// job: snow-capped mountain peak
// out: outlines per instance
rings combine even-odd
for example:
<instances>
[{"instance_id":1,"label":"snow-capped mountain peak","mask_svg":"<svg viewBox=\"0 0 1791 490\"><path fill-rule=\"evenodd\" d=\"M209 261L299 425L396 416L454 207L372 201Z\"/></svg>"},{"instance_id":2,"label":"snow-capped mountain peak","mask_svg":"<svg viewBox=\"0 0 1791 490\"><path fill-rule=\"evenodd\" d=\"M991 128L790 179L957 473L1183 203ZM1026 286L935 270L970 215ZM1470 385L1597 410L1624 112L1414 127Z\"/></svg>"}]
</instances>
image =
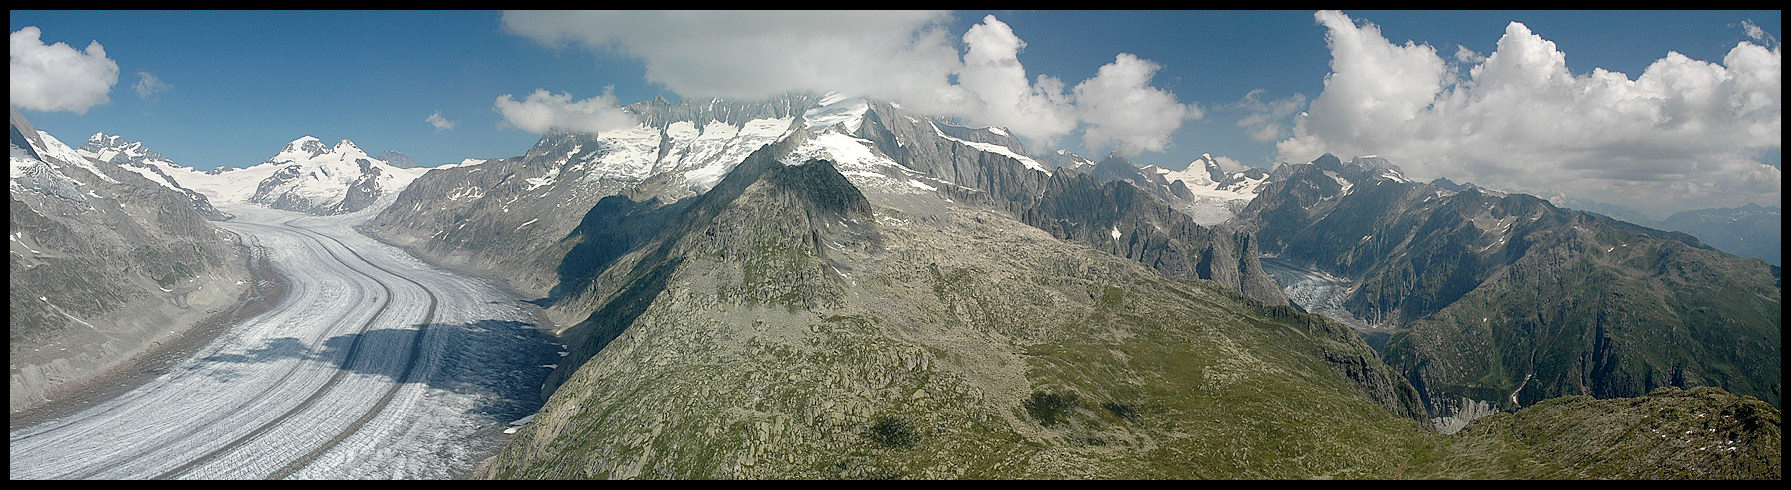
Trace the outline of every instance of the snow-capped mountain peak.
<instances>
[{"instance_id":1,"label":"snow-capped mountain peak","mask_svg":"<svg viewBox=\"0 0 1791 490\"><path fill-rule=\"evenodd\" d=\"M838 126L847 134L856 134L870 105L863 99L847 97L837 92L827 92L815 107L804 112L803 117L804 128L820 133L828 127Z\"/></svg>"},{"instance_id":2,"label":"snow-capped mountain peak","mask_svg":"<svg viewBox=\"0 0 1791 490\"><path fill-rule=\"evenodd\" d=\"M272 163L312 158L330 152L331 148L316 137L306 135L291 142L284 146L280 152L265 162Z\"/></svg>"},{"instance_id":3,"label":"snow-capped mountain peak","mask_svg":"<svg viewBox=\"0 0 1791 490\"><path fill-rule=\"evenodd\" d=\"M278 153L257 167L270 166L279 168L257 183L253 195L247 200L277 208L318 213L351 212L370 204L380 196L394 194L427 169L399 169L369 155L350 140L345 139L332 146L327 146L318 138L307 135L288 144Z\"/></svg>"},{"instance_id":4,"label":"snow-capped mountain peak","mask_svg":"<svg viewBox=\"0 0 1791 490\"><path fill-rule=\"evenodd\" d=\"M1218 158L1210 154L1203 154L1181 170L1169 170L1153 165L1137 167L1116 155L1110 155L1089 172L1091 176L1105 181L1126 180L1167 202L1173 207L1187 214L1200 225L1212 225L1224 222L1232 217L1258 194L1258 189L1270 175L1261 169L1248 168L1237 171L1225 171Z\"/></svg>"},{"instance_id":5,"label":"snow-capped mountain peak","mask_svg":"<svg viewBox=\"0 0 1791 490\"><path fill-rule=\"evenodd\" d=\"M149 149L142 142L130 141L118 135L109 135L102 132L98 132L93 135L80 147L75 150L84 155L102 162L106 162L123 165L127 162L141 162L157 160L166 160L163 155Z\"/></svg>"},{"instance_id":6,"label":"snow-capped mountain peak","mask_svg":"<svg viewBox=\"0 0 1791 490\"><path fill-rule=\"evenodd\" d=\"M1372 178L1387 178L1401 182L1411 182L1403 174L1400 168L1385 158L1377 155L1365 155L1355 157L1350 161L1350 165L1361 169Z\"/></svg>"},{"instance_id":7,"label":"snow-capped mountain peak","mask_svg":"<svg viewBox=\"0 0 1791 490\"><path fill-rule=\"evenodd\" d=\"M1171 183L1179 180L1189 187L1215 187L1216 183L1226 179L1226 174L1213 156L1204 152L1201 157L1192 162L1184 170L1166 172L1163 177Z\"/></svg>"},{"instance_id":8,"label":"snow-capped mountain peak","mask_svg":"<svg viewBox=\"0 0 1791 490\"><path fill-rule=\"evenodd\" d=\"M182 192L190 192L168 175L169 171L191 170L169 160L161 154L150 149L140 142L127 140L118 135L110 135L100 132L93 135L80 147L75 149L76 153L95 161L118 166L123 169L137 173L164 187Z\"/></svg>"}]
</instances>

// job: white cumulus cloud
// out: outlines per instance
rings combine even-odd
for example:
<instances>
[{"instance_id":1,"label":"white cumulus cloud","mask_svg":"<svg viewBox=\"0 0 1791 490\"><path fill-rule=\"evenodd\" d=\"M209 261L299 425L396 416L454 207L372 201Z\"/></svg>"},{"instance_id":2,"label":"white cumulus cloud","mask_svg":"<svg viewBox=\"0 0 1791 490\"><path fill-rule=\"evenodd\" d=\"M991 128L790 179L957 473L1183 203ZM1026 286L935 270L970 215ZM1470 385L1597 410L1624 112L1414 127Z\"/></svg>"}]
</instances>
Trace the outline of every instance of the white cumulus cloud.
<instances>
[{"instance_id":1,"label":"white cumulus cloud","mask_svg":"<svg viewBox=\"0 0 1791 490\"><path fill-rule=\"evenodd\" d=\"M1236 124L1239 128L1244 128L1251 139L1260 142L1273 142L1288 136L1290 130L1287 126L1291 117L1302 110L1307 104L1306 96L1297 93L1287 97L1270 101L1260 100L1266 89L1256 89L1249 92L1231 107L1241 110L1246 113Z\"/></svg>"},{"instance_id":2,"label":"white cumulus cloud","mask_svg":"<svg viewBox=\"0 0 1791 490\"><path fill-rule=\"evenodd\" d=\"M1359 23L1338 12L1319 12L1315 17L1325 28L1333 59L1324 90L1296 122L1293 135L1277 144L1282 160L1306 161L1325 151L1343 156L1380 153L1422 180L1439 176L1543 195L1563 195L1624 205L1660 215L1677 210L1736 205L1746 202L1779 204L1780 170L1759 160L1765 152L1781 148L1780 50L1741 41L1718 63L1695 60L1673 51L1649 66L1636 78L1602 69L1576 75L1567 70L1563 51L1519 22L1509 23L1494 52L1482 58L1459 47L1451 64L1427 44L1389 42L1373 24Z\"/></svg>"},{"instance_id":3,"label":"white cumulus cloud","mask_svg":"<svg viewBox=\"0 0 1791 490\"><path fill-rule=\"evenodd\" d=\"M577 46L596 51L626 55L643 61L647 79L686 97L762 98L795 90L836 91L897 101L910 109L929 115L956 117L972 125L1004 126L1032 143L1048 145L1086 125L1096 140L1130 152L1162 148L1183 119L1200 116L1199 107L1177 103L1173 95L1147 84L1158 65L1125 53L1071 93L1064 81L1047 75L1029 76L1019 58L1026 45L1008 25L989 14L956 40L943 27L950 17L947 12L917 11L574 12L506 11L501 22L506 31L552 46ZM1137 117L1120 117L1129 105ZM1138 134L1120 135L1129 128Z\"/></svg>"},{"instance_id":4,"label":"white cumulus cloud","mask_svg":"<svg viewBox=\"0 0 1791 490\"><path fill-rule=\"evenodd\" d=\"M1071 132L1077 127L1076 107L1071 105L1061 80L1040 74L1035 83L1029 81L1017 54L1027 45L1014 34L1010 26L988 14L982 23L972 26L962 38L968 49L963 58L963 66L958 72L958 86L970 99L957 101L949 107L933 108L977 123L1004 126L1022 135L1048 142Z\"/></svg>"},{"instance_id":5,"label":"white cumulus cloud","mask_svg":"<svg viewBox=\"0 0 1791 490\"><path fill-rule=\"evenodd\" d=\"M426 118L426 121L438 131L449 130L453 129L457 122L458 121L451 121L444 118L438 110ZM500 98L500 101L505 100Z\"/></svg>"},{"instance_id":6,"label":"white cumulus cloud","mask_svg":"<svg viewBox=\"0 0 1791 490\"><path fill-rule=\"evenodd\" d=\"M83 50L77 50L65 43L45 44L40 40L41 30L34 26L27 26L11 33L9 40L10 58L10 98L12 106L35 111L67 111L83 114L91 107L109 102L109 91L118 81L119 70L116 62L108 58L103 46L97 41L93 41Z\"/></svg>"},{"instance_id":7,"label":"white cumulus cloud","mask_svg":"<svg viewBox=\"0 0 1791 490\"><path fill-rule=\"evenodd\" d=\"M1100 67L1095 77L1080 83L1075 87L1076 102L1082 118L1089 126L1084 133L1083 141L1091 147L1112 146L1123 154L1136 155L1143 151L1162 151L1169 145L1172 132L1180 126L1183 120L1203 118L1203 111L1195 106L1180 104L1174 94L1151 86L1149 82L1161 65L1121 52L1114 62Z\"/></svg>"},{"instance_id":8,"label":"white cumulus cloud","mask_svg":"<svg viewBox=\"0 0 1791 490\"><path fill-rule=\"evenodd\" d=\"M542 89L538 89L521 101L516 101L508 94L498 97L494 103L494 109L503 116L500 127L507 125L533 133L544 134L555 129L595 134L603 132L632 127L638 124L633 115L622 110L613 94L613 90L606 88L604 94L575 102L569 93L554 94Z\"/></svg>"}]
</instances>

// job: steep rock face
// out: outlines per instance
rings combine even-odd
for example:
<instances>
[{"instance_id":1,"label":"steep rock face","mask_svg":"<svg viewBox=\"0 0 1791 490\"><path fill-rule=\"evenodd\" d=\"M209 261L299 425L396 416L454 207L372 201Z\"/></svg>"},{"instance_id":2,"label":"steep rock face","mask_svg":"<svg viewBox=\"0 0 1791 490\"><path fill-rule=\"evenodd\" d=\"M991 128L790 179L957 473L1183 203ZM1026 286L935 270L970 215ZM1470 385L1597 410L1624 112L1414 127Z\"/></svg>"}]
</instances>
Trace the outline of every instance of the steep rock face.
<instances>
[{"instance_id":1,"label":"steep rock face","mask_svg":"<svg viewBox=\"0 0 1791 490\"><path fill-rule=\"evenodd\" d=\"M403 169L420 167L421 165L409 156L395 151L388 150L382 152L376 156L376 160L381 160L394 167Z\"/></svg>"},{"instance_id":2,"label":"steep rock face","mask_svg":"<svg viewBox=\"0 0 1791 490\"><path fill-rule=\"evenodd\" d=\"M1054 171L1061 169L1086 174L1098 163L1085 157L1063 150L1058 150L1047 154L1040 155L1039 160Z\"/></svg>"},{"instance_id":3,"label":"steep rock face","mask_svg":"<svg viewBox=\"0 0 1791 490\"><path fill-rule=\"evenodd\" d=\"M1446 416L1479 401L1508 410L1562 395L1584 394L1607 398L1639 396L1661 386L1717 386L1778 404L1780 399L1780 296L1778 272L1764 263L1745 261L1704 246L1687 235L1644 228L1594 214L1561 209L1533 196L1493 192L1468 185L1452 188L1389 177L1384 162L1347 165L1330 156L1310 164L1283 165L1245 213L1264 251L1351 280L1344 308L1368 322L1398 329L1383 351L1388 363L1404 371L1424 395L1433 415Z\"/></svg>"},{"instance_id":4,"label":"steep rock face","mask_svg":"<svg viewBox=\"0 0 1791 490\"><path fill-rule=\"evenodd\" d=\"M1041 193L1049 176L1043 164L1024 156L1022 150L952 137L931 120L914 116L885 102L870 101L858 136L874 143L877 149L905 167L967 188L980 190L999 202L1029 202ZM961 128L959 134L970 130Z\"/></svg>"},{"instance_id":5,"label":"steep rock face","mask_svg":"<svg viewBox=\"0 0 1791 490\"><path fill-rule=\"evenodd\" d=\"M887 103L873 101L865 115L860 136L874 143L878 149L903 166L979 192L956 194L961 198L978 200L1009 209L1021 222L1040 227L1058 237L1080 242L1145 263L1173 278L1208 279L1245 291L1251 297L1277 304L1286 304L1286 297L1262 270L1253 251L1254 241L1200 226L1184 213L1143 191L1134 183L1102 185L1100 180L1068 171L1046 172L1045 165L1023 155L1018 147L1003 151L947 135L938 124L905 113ZM1090 172L1097 176L1119 164L1136 173L1129 163L1112 156Z\"/></svg>"},{"instance_id":6,"label":"steep rock face","mask_svg":"<svg viewBox=\"0 0 1791 490\"><path fill-rule=\"evenodd\" d=\"M13 113L9 229L11 274L9 279L10 405L15 412L37 406L124 362L156 342L178 334L201 319L234 303L244 286L243 257L233 235L213 227L197 209L191 195L118 165L88 160L76 150L31 127L15 109Z\"/></svg>"},{"instance_id":7,"label":"steep rock face","mask_svg":"<svg viewBox=\"0 0 1791 490\"><path fill-rule=\"evenodd\" d=\"M1200 226L1162 201L1153 198L1135 186L1122 182L1101 183L1093 177L1070 173L1052 175L1047 187L1033 205L1020 208L1019 220L1064 239L1074 241L1138 261L1176 279L1208 279L1245 292L1248 296L1275 304L1286 304L1286 297L1259 265L1256 242L1247 234L1228 232Z\"/></svg>"},{"instance_id":8,"label":"steep rock face","mask_svg":"<svg viewBox=\"0 0 1791 490\"><path fill-rule=\"evenodd\" d=\"M602 306L566 336L571 350L550 382L551 400L487 471L498 478L636 477L687 478L867 477L1112 477L1326 475L1367 460L1393 475L1404 444L1425 444L1426 432L1394 412L1421 413L1414 391L1346 329L1322 318L1259 303L1209 281L1175 281L1132 260L1060 239L986 207L856 183L879 181L826 160L785 161L779 154L804 147L800 137L756 154L662 225L656 238L615 261L593 284ZM1250 447L1247 458L1173 455L1221 454L1223 448ZM1357 437L1393 443L1364 449ZM1310 443L1293 448L1282 443L1290 437Z\"/></svg>"},{"instance_id":9,"label":"steep rock face","mask_svg":"<svg viewBox=\"0 0 1791 490\"><path fill-rule=\"evenodd\" d=\"M1511 408L1566 394L1585 394L1603 398L1636 396L1662 386L1715 386L1775 403L1782 403L1780 365L1782 356L1779 278L1765 265L1693 245L1669 235L1590 214L1578 214L1562 226L1531 233L1529 251L1453 303L1394 336L1387 348L1387 360L1422 378L1432 392L1448 397L1467 396Z\"/></svg>"}]
</instances>

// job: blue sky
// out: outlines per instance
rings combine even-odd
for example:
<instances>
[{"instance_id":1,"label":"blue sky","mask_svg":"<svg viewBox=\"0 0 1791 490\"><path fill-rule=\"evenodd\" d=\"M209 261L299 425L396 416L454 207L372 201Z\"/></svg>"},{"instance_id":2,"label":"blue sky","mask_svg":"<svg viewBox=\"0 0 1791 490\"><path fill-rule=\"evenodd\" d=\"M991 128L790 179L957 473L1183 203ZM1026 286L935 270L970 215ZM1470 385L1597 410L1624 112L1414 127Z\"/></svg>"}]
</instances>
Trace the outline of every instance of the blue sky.
<instances>
[{"instance_id":1,"label":"blue sky","mask_svg":"<svg viewBox=\"0 0 1791 490\"><path fill-rule=\"evenodd\" d=\"M539 136L504 122L493 101L506 94L520 100L538 89L583 100L611 91L621 105L660 95L702 97L648 79L648 65L670 63L636 34L606 46L527 35L500 12L11 12L16 65L19 30L36 26L42 44L65 43L79 50L97 41L118 70L105 102L76 111L21 109L36 126L73 145L100 131L143 142L178 162L203 168L257 164L299 136L352 140L371 153L395 149L428 166L471 158L521 155ZM1126 52L1155 66L1145 89L1169 94L1198 118L1181 117L1162 146L1130 150L1134 161L1178 168L1206 152L1258 167L1326 148L1409 156L1409 161L1393 160L1419 176L1496 181L1495 172L1530 171L1494 162L1463 168L1429 160L1493 160L1490 147L1439 152L1387 144L1398 135L1360 135L1360 141L1311 120L1311 135L1295 135L1295 118L1324 95L1333 107L1370 104L1326 85L1338 55L1327 39L1346 30L1373 28L1393 49L1386 60L1354 58L1361 63L1399 63L1399 47L1427 47L1464 78L1475 61L1461 50L1483 57L1494 53L1514 20L1565 56L1566 68L1573 76L1587 76L1597 67L1634 79L1671 52L1718 65L1743 40L1768 48L1776 70L1780 12L1488 12L1346 11L1346 20L1325 25L1312 11L1142 12L962 11L927 19L961 55L966 51L965 33L991 24L989 14L1025 44L1016 55L1028 81L1044 74L1062 81L1065 93ZM1590 171L1578 160L1557 163L1605 182L1609 192L1639 192L1631 183L1671 180L1670 162L1636 161L1631 168ZM1778 166L1778 137L1759 136L1727 159ZM1092 115L1074 130L1048 138L1054 145L1097 158L1116 145L1084 145ZM600 27L557 26L562 35L605 36ZM1777 183L1763 190L1756 174L1751 189L1777 203ZM166 88L139 94L146 73ZM1544 194L1540 184L1512 181L1507 187ZM1776 134L1778 95L1771 95L1769 126ZM1723 171L1760 173L1744 163L1728 162ZM425 120L437 113L453 127L441 130ZM1256 111L1239 103L1255 90ZM726 46L727 32L716 32L714 45ZM1644 134L1613 139L1669 140ZM1239 126L1252 113L1264 124ZM1268 111L1274 101L1291 110Z\"/></svg>"}]
</instances>

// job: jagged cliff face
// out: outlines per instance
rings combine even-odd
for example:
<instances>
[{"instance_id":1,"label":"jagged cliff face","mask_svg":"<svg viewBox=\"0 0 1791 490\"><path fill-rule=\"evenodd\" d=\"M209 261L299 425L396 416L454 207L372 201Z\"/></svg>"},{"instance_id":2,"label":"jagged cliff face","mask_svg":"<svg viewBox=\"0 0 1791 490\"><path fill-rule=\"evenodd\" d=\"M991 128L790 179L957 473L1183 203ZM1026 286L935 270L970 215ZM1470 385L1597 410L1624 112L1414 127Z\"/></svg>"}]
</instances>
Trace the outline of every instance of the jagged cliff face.
<instances>
[{"instance_id":1,"label":"jagged cliff face","mask_svg":"<svg viewBox=\"0 0 1791 490\"><path fill-rule=\"evenodd\" d=\"M1384 161L1360 160L1347 164L1328 156L1310 164L1283 165L1245 213L1265 252L1351 280L1343 308L1365 321L1397 329L1384 350L1386 362L1404 371L1424 393L1434 415L1448 415L1479 402L1509 410L1557 396L1583 394L1604 398L1639 396L1661 386L1715 386L1780 404L1781 306L1778 271L1763 263L1745 260L1706 247L1686 235L1644 228L1596 215L1557 208L1534 196L1408 182Z\"/></svg>"},{"instance_id":2,"label":"jagged cliff face","mask_svg":"<svg viewBox=\"0 0 1791 490\"><path fill-rule=\"evenodd\" d=\"M494 477L736 477L1110 477L1326 475L1357 459L1401 457L1334 438L1295 449L1278 442L1326 432L1422 441L1417 393L1342 325L1283 306L1268 306L1215 283L1176 281L1131 259L1067 241L1011 218L1007 211L915 192L901 169L841 157L853 149L825 134L803 133L751 156L709 192L689 200L674 216L639 214L661 232L611 264L589 287L600 306L566 334L570 352L550 381L551 400L489 469ZM1293 420L1299 434L1270 433L1258 426ZM1227 448L1250 447L1253 455L1240 460L1221 455Z\"/></svg>"},{"instance_id":3,"label":"jagged cliff face","mask_svg":"<svg viewBox=\"0 0 1791 490\"><path fill-rule=\"evenodd\" d=\"M15 411L35 406L136 353L159 338L182 330L210 312L234 303L245 275L233 236L210 225L191 193L145 176L140 168L121 166L112 161L96 161L38 131L14 109L12 119L9 239L10 246L9 311L11 406Z\"/></svg>"},{"instance_id":4,"label":"jagged cliff face","mask_svg":"<svg viewBox=\"0 0 1791 490\"><path fill-rule=\"evenodd\" d=\"M1186 280L1207 279L1244 292L1247 296L1274 304L1286 304L1286 298L1275 283L1261 268L1254 239L1247 234L1201 226L1166 203L1125 182L1102 183L1091 177L1070 173L1059 173L1051 179L1047 188L1035 204L1021 208L1018 216L1021 221L1047 231L1056 236L1141 262L1172 278Z\"/></svg>"}]
</instances>

